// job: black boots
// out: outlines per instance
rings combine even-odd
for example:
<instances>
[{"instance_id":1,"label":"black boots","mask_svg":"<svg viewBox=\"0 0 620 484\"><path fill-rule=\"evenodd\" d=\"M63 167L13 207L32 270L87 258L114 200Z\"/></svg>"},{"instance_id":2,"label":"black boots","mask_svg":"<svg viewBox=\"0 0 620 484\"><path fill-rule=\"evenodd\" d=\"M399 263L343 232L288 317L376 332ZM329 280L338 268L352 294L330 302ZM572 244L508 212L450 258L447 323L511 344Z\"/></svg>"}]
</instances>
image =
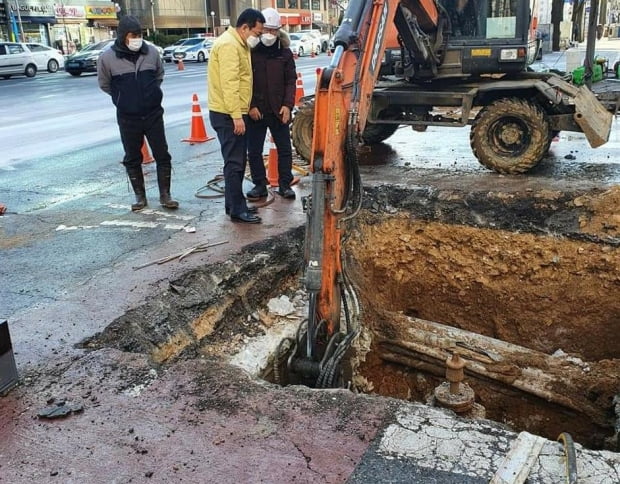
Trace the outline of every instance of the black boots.
<instances>
[{"instance_id":1,"label":"black boots","mask_svg":"<svg viewBox=\"0 0 620 484\"><path fill-rule=\"evenodd\" d=\"M138 167L126 167L127 174L136 197L136 203L132 204L131 211L139 211L144 209L147 205L146 193L142 168L139 164ZM157 174L160 197L160 203L164 208L173 209L177 209L179 205L178 201L172 199L170 194L171 174L171 165L163 166L157 165Z\"/></svg>"},{"instance_id":2,"label":"black boots","mask_svg":"<svg viewBox=\"0 0 620 484\"><path fill-rule=\"evenodd\" d=\"M165 165L157 164L157 172L158 184L160 196L160 203L164 208L173 209L177 209L179 205L178 201L172 199L170 194L171 174L171 165Z\"/></svg>"},{"instance_id":3,"label":"black boots","mask_svg":"<svg viewBox=\"0 0 620 484\"><path fill-rule=\"evenodd\" d=\"M131 211L139 211L143 209L147 206L147 202L143 176L142 167L138 165L137 169L126 167L126 169L132 188L135 194L136 199L136 203L131 205Z\"/></svg>"},{"instance_id":4,"label":"black boots","mask_svg":"<svg viewBox=\"0 0 620 484\"><path fill-rule=\"evenodd\" d=\"M246 193L246 197L250 200L257 200L261 198L264 198L268 196L268 192L266 184L256 184L251 190Z\"/></svg>"}]
</instances>

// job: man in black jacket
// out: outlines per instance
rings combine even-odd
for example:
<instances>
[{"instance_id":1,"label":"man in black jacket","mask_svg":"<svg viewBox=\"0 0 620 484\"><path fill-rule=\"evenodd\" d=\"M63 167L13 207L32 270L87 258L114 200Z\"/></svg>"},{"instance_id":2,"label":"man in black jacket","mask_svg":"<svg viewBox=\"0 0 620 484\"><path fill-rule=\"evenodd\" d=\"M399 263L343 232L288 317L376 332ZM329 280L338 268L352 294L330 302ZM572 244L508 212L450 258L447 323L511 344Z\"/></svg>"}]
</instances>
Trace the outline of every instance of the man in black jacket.
<instances>
[{"instance_id":1,"label":"man in black jacket","mask_svg":"<svg viewBox=\"0 0 620 484\"><path fill-rule=\"evenodd\" d=\"M117 31L117 38L111 48L104 50L99 57L97 68L99 87L110 96L117 110L117 120L125 153L123 162L136 197L136 202L131 207L132 211L138 211L147 206L146 193L142 168L142 154L141 149L146 135L156 161L160 203L164 208L175 209L180 205L170 197L171 171L171 157L169 153L164 130L161 82L163 81L164 71L161 59L155 47L143 41L141 25L134 16L125 16L120 19Z\"/></svg>"},{"instance_id":2,"label":"man in black jacket","mask_svg":"<svg viewBox=\"0 0 620 484\"><path fill-rule=\"evenodd\" d=\"M279 189L277 193L286 199L295 199L295 193L290 186L293 179L292 170L292 153L289 124L291 119L291 111L294 106L296 83L296 68L288 36L281 28L280 16L274 8L268 8L262 11L265 21L259 44L252 50L253 94L249 112L250 120L247 126L248 159L255 187L245 194L251 201L267 196L267 178L262 156L267 128L269 130L277 149L278 161Z\"/></svg>"}]
</instances>

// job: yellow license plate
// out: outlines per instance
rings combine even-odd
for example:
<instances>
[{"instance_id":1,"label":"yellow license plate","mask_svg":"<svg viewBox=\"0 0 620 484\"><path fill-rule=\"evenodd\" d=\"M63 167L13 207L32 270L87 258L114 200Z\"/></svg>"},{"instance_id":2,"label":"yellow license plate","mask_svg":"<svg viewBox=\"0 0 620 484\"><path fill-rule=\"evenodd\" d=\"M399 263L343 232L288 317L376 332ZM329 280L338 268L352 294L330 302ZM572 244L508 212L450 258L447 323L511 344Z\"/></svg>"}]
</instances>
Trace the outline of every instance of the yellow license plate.
<instances>
[{"instance_id":1,"label":"yellow license plate","mask_svg":"<svg viewBox=\"0 0 620 484\"><path fill-rule=\"evenodd\" d=\"M489 48L482 48L478 49L472 49L471 52L472 57L490 57L491 55L491 49Z\"/></svg>"}]
</instances>

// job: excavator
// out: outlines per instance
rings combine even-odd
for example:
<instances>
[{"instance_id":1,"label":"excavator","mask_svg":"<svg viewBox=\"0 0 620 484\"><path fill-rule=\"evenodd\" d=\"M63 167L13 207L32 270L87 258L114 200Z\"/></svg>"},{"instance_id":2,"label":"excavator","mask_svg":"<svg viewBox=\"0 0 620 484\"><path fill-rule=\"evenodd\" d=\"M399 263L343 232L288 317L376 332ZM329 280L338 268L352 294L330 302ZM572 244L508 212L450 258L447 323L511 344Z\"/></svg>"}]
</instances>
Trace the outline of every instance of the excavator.
<instances>
[{"instance_id":1,"label":"excavator","mask_svg":"<svg viewBox=\"0 0 620 484\"><path fill-rule=\"evenodd\" d=\"M547 151L554 130L582 131L594 147L603 144L609 138L612 116L586 87L577 88L553 73L526 72L524 68L535 56L535 5L526 0L351 0L334 38L334 52L329 66L318 70L313 109L310 163L312 178L311 194L302 201L306 216L304 284L309 297L308 317L299 326L287 362L290 380L318 388L346 387L348 383L344 359L360 331L360 305L352 283L348 278L342 246L347 224L361 209L363 192L357 155L358 145L371 133L394 131L400 125L466 125L474 108L478 109L472 128L471 141L475 151L499 171L520 172L536 163L542 150ZM382 88L378 81L386 71L388 46L398 46L401 81ZM438 107L460 107L462 113L457 121L432 112Z\"/></svg>"}]
</instances>

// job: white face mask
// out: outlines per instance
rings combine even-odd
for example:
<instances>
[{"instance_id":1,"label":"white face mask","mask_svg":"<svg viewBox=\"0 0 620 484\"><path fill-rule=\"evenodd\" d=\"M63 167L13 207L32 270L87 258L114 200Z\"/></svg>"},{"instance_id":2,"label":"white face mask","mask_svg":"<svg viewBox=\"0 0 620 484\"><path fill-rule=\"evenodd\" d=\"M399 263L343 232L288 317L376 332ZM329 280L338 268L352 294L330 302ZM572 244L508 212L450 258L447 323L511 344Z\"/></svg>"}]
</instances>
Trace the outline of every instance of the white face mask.
<instances>
[{"instance_id":1,"label":"white face mask","mask_svg":"<svg viewBox=\"0 0 620 484\"><path fill-rule=\"evenodd\" d=\"M138 51L141 47L143 42L143 38L131 38L133 39L129 39L127 45L128 49L134 52Z\"/></svg>"},{"instance_id":2,"label":"white face mask","mask_svg":"<svg viewBox=\"0 0 620 484\"><path fill-rule=\"evenodd\" d=\"M247 45L251 48L255 48L258 44L260 41L261 40L257 37L252 35L253 36L249 36L247 40L246 39Z\"/></svg>"},{"instance_id":3,"label":"white face mask","mask_svg":"<svg viewBox=\"0 0 620 484\"><path fill-rule=\"evenodd\" d=\"M273 45L277 39L276 35L269 33L268 33L261 35L260 39L263 44L268 47Z\"/></svg>"}]
</instances>

